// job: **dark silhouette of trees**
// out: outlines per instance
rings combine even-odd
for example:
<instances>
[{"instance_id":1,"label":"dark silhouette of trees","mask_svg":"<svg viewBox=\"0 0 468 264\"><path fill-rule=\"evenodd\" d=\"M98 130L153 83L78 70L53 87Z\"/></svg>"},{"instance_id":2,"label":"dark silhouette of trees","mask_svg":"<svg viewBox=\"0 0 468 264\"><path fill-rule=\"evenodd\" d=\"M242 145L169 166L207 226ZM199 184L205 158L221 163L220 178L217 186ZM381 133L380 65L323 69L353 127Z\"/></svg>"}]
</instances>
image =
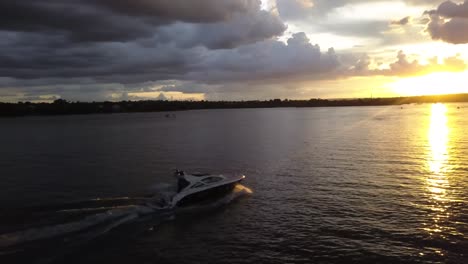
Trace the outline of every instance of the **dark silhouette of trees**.
<instances>
[{"instance_id":1,"label":"dark silhouette of trees","mask_svg":"<svg viewBox=\"0 0 468 264\"><path fill-rule=\"evenodd\" d=\"M285 100L277 99L262 101L155 101L140 101L102 102L70 102L63 99L58 99L51 103L33 103L29 102L7 103L0 103L0 116L52 115L88 114L103 113L118 113L173 111L204 109L224 109L247 108L265 108L288 107L329 107L362 106L401 105L415 103L456 102L468 102L468 94L455 94L451 95L426 96L406 97L384 98L348 99L331 100L325 99L295 100Z\"/></svg>"}]
</instances>

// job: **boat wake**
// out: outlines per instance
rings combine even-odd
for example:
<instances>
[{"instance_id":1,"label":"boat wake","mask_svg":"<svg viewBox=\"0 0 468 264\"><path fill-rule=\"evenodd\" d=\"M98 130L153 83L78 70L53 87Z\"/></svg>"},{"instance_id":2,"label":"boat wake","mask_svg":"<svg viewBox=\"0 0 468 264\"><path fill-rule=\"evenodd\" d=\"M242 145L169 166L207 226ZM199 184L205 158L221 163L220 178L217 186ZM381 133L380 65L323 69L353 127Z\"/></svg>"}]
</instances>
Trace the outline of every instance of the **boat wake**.
<instances>
[{"instance_id":1,"label":"boat wake","mask_svg":"<svg viewBox=\"0 0 468 264\"><path fill-rule=\"evenodd\" d=\"M65 235L82 231L92 227L98 226L98 225L111 222L112 226L116 222L122 224L136 218L140 215L148 214L154 212L154 209L144 206L130 206L126 208L111 209L105 212L92 215L86 217L82 220L74 222L61 224L56 225L30 229L13 233L1 235L0 238L0 247L8 247L32 241L46 239ZM91 209L85 208L86 212ZM75 211L80 209L74 209Z\"/></svg>"},{"instance_id":2,"label":"boat wake","mask_svg":"<svg viewBox=\"0 0 468 264\"><path fill-rule=\"evenodd\" d=\"M173 208L169 206L170 197L174 194L167 191L163 191L151 197L139 198L100 198L85 202L77 203L86 206L81 208L62 208L53 212L56 214L64 214L63 219L68 219L73 216L82 218L74 221L39 227L36 227L20 231L0 235L0 253L11 252L16 252L15 247L43 241L57 239L61 241L88 241L104 234L122 225L147 217L154 219L157 218L162 222L169 219L173 219L178 212L182 212L216 208L227 204L244 195L252 193L250 189L239 184L235 188L232 192L220 199L209 203L197 205L187 208ZM118 204L123 201L139 201L139 204ZM108 205L116 202L117 205ZM103 202L107 206L102 206Z\"/></svg>"}]
</instances>

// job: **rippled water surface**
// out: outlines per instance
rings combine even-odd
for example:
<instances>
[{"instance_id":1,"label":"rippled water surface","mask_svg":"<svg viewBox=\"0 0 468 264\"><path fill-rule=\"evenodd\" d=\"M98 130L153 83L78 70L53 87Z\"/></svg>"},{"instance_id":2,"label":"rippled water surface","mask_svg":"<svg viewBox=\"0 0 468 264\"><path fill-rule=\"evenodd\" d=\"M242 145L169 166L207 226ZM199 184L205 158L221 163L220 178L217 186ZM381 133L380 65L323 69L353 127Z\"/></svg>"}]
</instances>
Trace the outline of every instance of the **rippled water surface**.
<instances>
[{"instance_id":1,"label":"rippled water surface","mask_svg":"<svg viewBox=\"0 0 468 264\"><path fill-rule=\"evenodd\" d=\"M468 263L468 104L426 105L344 108L214 110L180 112L168 119L163 113L35 117L0 119L0 263L353 263ZM174 180L170 175L174 168L196 171L244 173L248 178L233 193L218 201L190 208L170 210L158 208L154 197L169 196L174 192Z\"/></svg>"}]
</instances>

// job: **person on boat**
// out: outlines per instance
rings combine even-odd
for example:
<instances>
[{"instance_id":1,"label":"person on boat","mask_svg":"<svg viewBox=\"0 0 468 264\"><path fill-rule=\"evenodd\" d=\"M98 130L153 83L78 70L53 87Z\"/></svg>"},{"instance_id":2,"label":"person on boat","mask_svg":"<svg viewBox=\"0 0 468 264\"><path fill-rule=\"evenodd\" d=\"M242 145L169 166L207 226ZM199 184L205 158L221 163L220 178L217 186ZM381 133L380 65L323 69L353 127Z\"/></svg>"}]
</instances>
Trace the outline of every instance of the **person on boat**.
<instances>
[{"instance_id":1,"label":"person on boat","mask_svg":"<svg viewBox=\"0 0 468 264\"><path fill-rule=\"evenodd\" d=\"M179 192L189 185L190 183L185 179L185 175L184 171L175 170L175 175L178 179L178 189L177 191Z\"/></svg>"}]
</instances>

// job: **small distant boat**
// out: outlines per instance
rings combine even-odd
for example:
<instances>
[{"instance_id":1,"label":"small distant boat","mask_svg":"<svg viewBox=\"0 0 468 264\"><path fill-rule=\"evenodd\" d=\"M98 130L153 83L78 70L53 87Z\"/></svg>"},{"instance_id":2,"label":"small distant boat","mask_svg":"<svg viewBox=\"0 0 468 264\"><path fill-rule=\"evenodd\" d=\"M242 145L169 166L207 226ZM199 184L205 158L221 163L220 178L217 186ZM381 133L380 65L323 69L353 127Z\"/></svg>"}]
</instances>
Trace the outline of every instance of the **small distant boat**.
<instances>
[{"instance_id":1,"label":"small distant boat","mask_svg":"<svg viewBox=\"0 0 468 264\"><path fill-rule=\"evenodd\" d=\"M172 199L170 203L170 207L183 206L208 201L222 197L231 192L238 183L245 179L245 175L241 174L225 174L215 175L204 173L198 173L188 174L183 171L176 170L175 175L178 179L178 192Z\"/></svg>"}]
</instances>

